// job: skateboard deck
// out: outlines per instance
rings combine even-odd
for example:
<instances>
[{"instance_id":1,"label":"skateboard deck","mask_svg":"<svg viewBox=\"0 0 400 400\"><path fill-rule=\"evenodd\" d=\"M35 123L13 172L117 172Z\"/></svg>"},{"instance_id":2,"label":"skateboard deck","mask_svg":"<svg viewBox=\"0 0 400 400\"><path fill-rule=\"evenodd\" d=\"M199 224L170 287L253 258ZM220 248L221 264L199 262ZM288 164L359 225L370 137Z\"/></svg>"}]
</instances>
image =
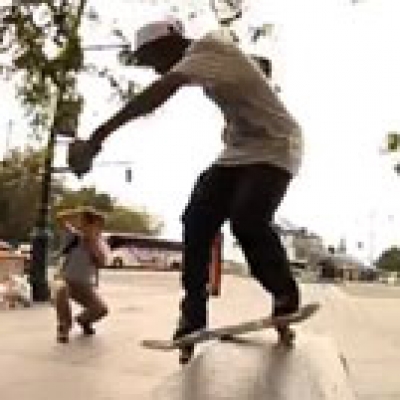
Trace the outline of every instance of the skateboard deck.
<instances>
[{"instance_id":1,"label":"skateboard deck","mask_svg":"<svg viewBox=\"0 0 400 400\"><path fill-rule=\"evenodd\" d=\"M280 317L275 317L269 316L256 319L237 324L196 331L177 340L147 339L142 341L142 345L146 348L169 351L167 350L181 349L203 342L213 340L219 340L228 339L239 335L270 328L285 328L292 324L300 323L313 315L320 307L319 303L310 303L303 306L296 312L292 314Z\"/></svg>"}]
</instances>

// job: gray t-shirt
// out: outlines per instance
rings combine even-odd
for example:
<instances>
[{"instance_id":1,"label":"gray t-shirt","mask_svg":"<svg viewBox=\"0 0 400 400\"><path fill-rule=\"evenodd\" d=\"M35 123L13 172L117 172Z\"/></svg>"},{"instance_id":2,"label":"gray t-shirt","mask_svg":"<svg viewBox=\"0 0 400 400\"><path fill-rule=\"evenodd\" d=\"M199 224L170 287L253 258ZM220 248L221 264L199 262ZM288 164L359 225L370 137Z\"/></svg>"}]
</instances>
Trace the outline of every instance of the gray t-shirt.
<instances>
[{"instance_id":1,"label":"gray t-shirt","mask_svg":"<svg viewBox=\"0 0 400 400\"><path fill-rule=\"evenodd\" d=\"M91 254L87 246L79 236L75 246L72 246L65 256L65 260L63 269L66 280L74 282L89 284L95 284L97 280L98 268L96 265L94 258ZM77 234L71 231L66 231L65 236L66 247L72 241ZM107 251L106 244L101 240L99 243L100 248L105 252Z\"/></svg>"},{"instance_id":2,"label":"gray t-shirt","mask_svg":"<svg viewBox=\"0 0 400 400\"><path fill-rule=\"evenodd\" d=\"M220 108L224 115L226 123L222 138L225 146L216 163L224 165L234 165L260 163L268 163L287 170L292 174L296 174L299 168L303 151L303 144L301 132L299 125L287 110L269 84L267 79L257 63L243 53L232 40L230 36L221 31L210 33L194 43L188 50L184 58L172 69L184 75L194 84L202 86L207 96L213 100Z\"/></svg>"}]
</instances>

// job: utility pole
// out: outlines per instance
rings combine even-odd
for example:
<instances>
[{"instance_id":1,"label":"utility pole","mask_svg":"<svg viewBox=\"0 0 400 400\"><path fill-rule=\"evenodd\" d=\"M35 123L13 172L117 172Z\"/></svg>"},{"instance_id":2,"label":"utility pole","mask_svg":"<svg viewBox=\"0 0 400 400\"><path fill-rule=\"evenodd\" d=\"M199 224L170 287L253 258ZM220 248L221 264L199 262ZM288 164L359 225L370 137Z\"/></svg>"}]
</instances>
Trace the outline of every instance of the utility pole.
<instances>
[{"instance_id":1,"label":"utility pole","mask_svg":"<svg viewBox=\"0 0 400 400\"><path fill-rule=\"evenodd\" d=\"M13 122L11 119L8 121L8 125L6 133L5 153L7 155L11 147L11 138L13 131Z\"/></svg>"},{"instance_id":2,"label":"utility pole","mask_svg":"<svg viewBox=\"0 0 400 400\"><path fill-rule=\"evenodd\" d=\"M372 210L369 215L369 240L368 257L370 265L372 266L374 262L375 252L375 245L376 237L375 226L376 214L375 210Z\"/></svg>"}]
</instances>

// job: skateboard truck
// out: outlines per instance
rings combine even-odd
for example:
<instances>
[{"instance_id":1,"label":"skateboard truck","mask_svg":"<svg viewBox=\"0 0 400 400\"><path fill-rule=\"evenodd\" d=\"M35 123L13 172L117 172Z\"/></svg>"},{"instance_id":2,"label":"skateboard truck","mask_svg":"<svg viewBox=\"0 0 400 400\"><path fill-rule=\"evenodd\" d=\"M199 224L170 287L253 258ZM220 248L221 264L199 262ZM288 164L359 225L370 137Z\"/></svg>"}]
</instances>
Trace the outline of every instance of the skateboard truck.
<instances>
[{"instance_id":1,"label":"skateboard truck","mask_svg":"<svg viewBox=\"0 0 400 400\"><path fill-rule=\"evenodd\" d=\"M191 359L192 358L194 353L194 349L195 345L187 345L179 349L179 361L180 365L184 365L188 363Z\"/></svg>"}]
</instances>

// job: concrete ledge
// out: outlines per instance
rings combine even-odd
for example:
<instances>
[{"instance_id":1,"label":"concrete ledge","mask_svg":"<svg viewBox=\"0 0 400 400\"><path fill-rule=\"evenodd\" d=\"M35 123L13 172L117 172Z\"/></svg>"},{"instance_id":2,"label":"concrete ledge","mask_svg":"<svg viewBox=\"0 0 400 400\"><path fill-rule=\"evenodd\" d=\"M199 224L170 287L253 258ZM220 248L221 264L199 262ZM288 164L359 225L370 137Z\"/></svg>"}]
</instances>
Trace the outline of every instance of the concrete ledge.
<instances>
[{"instance_id":1,"label":"concrete ledge","mask_svg":"<svg viewBox=\"0 0 400 400\"><path fill-rule=\"evenodd\" d=\"M152 399L157 400L265 400L355 400L354 395L349 383L343 362L332 341L326 337L314 336L307 334L299 334L295 348L289 350L275 344L273 335L255 335L236 342L214 343L206 348L189 364L180 371L174 374L154 390Z\"/></svg>"}]
</instances>

